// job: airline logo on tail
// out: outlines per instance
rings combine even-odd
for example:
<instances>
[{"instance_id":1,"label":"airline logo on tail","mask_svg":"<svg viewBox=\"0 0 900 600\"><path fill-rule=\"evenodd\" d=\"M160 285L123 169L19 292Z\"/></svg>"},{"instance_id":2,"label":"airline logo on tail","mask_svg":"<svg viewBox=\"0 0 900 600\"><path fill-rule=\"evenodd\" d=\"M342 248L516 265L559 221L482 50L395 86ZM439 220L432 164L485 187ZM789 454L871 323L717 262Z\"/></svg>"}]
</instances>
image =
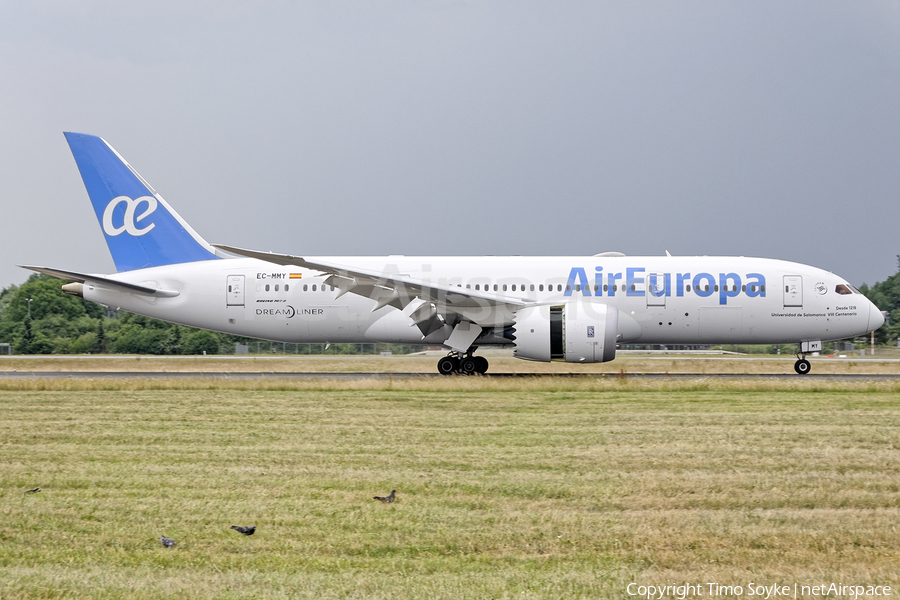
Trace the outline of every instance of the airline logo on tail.
<instances>
[{"instance_id":1,"label":"airline logo on tail","mask_svg":"<svg viewBox=\"0 0 900 600\"><path fill-rule=\"evenodd\" d=\"M118 196L107 205L102 216L102 227L105 233L110 236L117 236L124 232L134 237L145 235L155 227L155 223L151 222L145 228L138 228L136 223L150 215L158 208L158 200L152 196L144 196L134 199L127 196ZM122 225L117 227L114 223L114 214L118 205L125 203L125 209L122 218ZM148 206L136 217L137 208L145 202Z\"/></svg>"},{"instance_id":2,"label":"airline logo on tail","mask_svg":"<svg viewBox=\"0 0 900 600\"><path fill-rule=\"evenodd\" d=\"M65 135L73 154L118 272L148 267L217 259L213 248L187 224L109 144L97 136L69 132Z\"/></svg>"}]
</instances>

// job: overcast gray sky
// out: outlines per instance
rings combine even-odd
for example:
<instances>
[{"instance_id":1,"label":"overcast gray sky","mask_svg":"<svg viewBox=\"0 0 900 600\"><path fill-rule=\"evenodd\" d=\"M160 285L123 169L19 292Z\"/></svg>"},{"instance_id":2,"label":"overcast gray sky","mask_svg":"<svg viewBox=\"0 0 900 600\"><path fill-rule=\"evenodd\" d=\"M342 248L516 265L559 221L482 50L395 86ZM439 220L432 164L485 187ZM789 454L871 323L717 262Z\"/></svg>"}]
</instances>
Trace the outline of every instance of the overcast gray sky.
<instances>
[{"instance_id":1,"label":"overcast gray sky","mask_svg":"<svg viewBox=\"0 0 900 600\"><path fill-rule=\"evenodd\" d=\"M13 265L23 263L108 273L115 270L62 131L86 132L105 137L209 242L306 255L379 254L590 254L615 250L629 254L742 255L790 259L832 270L856 284L878 282L896 272L900 243L900 1L615 2L333 1L310 2L138 1L0 2L0 287L23 282L30 274Z\"/></svg>"}]
</instances>

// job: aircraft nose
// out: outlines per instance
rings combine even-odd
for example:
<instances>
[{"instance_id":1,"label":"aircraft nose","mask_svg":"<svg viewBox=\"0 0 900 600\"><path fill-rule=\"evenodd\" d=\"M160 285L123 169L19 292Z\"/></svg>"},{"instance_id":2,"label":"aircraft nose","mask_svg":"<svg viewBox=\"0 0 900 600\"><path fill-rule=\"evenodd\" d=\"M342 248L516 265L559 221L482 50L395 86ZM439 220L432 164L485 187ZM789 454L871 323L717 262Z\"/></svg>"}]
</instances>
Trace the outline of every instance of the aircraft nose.
<instances>
[{"instance_id":1,"label":"aircraft nose","mask_svg":"<svg viewBox=\"0 0 900 600\"><path fill-rule=\"evenodd\" d=\"M884 324L885 320L884 314L869 300L869 315L867 331L871 332L878 329Z\"/></svg>"}]
</instances>

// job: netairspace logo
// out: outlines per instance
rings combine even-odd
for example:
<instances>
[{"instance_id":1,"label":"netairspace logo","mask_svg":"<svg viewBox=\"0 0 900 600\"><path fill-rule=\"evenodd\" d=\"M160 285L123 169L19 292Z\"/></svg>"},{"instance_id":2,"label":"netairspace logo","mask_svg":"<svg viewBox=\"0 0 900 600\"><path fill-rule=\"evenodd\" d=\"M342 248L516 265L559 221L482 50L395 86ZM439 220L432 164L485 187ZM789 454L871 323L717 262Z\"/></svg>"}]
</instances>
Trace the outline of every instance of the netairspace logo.
<instances>
[{"instance_id":1,"label":"netairspace logo","mask_svg":"<svg viewBox=\"0 0 900 600\"><path fill-rule=\"evenodd\" d=\"M763 584L751 582L743 586L707 582L695 584L641 585L636 583L629 583L625 590L628 595L650 600L658 600L671 599L680 600L697 597L751 597L757 599L771 600L779 598L794 598L810 596L819 596L839 598L875 598L892 596L892 586L870 585L846 585L842 583L822 583L814 585L800 584Z\"/></svg>"}]
</instances>

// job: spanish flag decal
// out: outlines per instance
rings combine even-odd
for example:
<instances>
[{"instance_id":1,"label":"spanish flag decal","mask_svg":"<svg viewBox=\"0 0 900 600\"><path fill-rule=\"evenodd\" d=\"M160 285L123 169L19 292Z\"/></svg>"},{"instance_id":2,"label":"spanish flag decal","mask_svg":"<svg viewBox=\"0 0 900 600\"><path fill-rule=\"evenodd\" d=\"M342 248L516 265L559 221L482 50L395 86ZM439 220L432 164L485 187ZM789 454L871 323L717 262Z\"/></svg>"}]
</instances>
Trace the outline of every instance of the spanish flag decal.
<instances>
[{"instance_id":1,"label":"spanish flag decal","mask_svg":"<svg viewBox=\"0 0 900 600\"><path fill-rule=\"evenodd\" d=\"M301 279L302 277L302 273L290 273L289 275L289 279Z\"/></svg>"}]
</instances>

